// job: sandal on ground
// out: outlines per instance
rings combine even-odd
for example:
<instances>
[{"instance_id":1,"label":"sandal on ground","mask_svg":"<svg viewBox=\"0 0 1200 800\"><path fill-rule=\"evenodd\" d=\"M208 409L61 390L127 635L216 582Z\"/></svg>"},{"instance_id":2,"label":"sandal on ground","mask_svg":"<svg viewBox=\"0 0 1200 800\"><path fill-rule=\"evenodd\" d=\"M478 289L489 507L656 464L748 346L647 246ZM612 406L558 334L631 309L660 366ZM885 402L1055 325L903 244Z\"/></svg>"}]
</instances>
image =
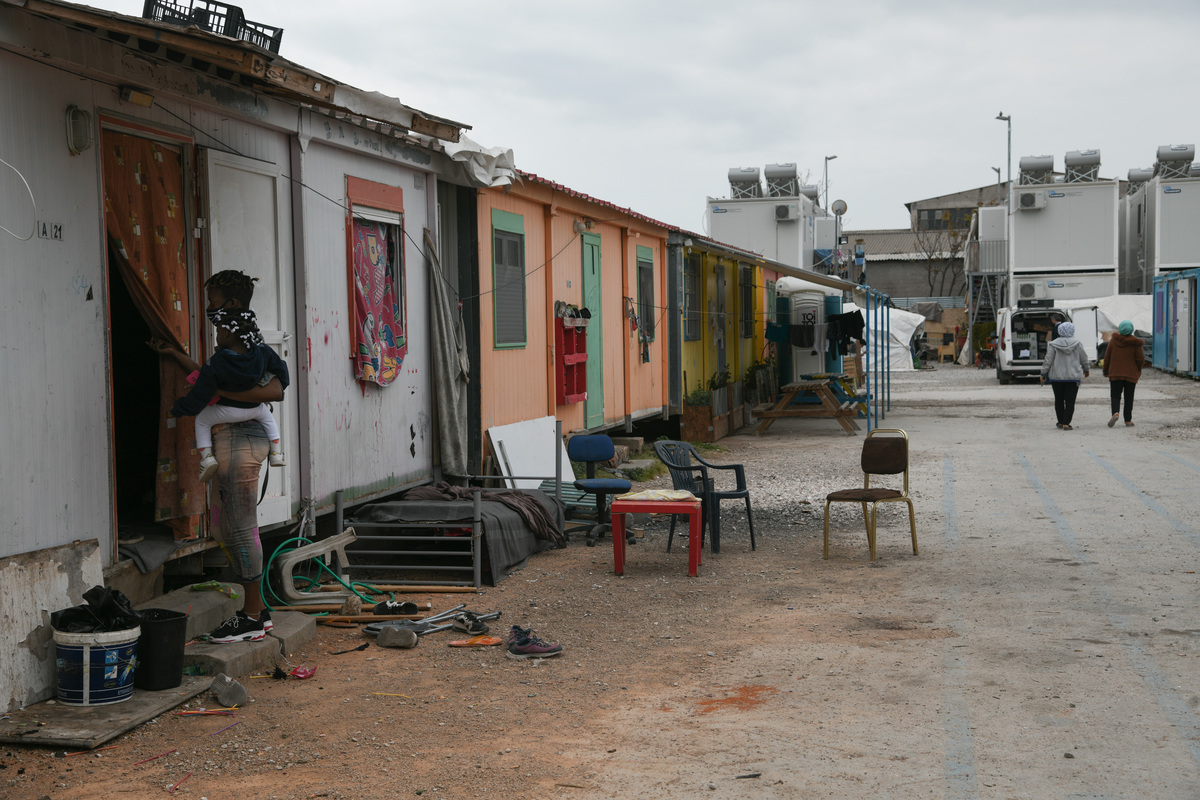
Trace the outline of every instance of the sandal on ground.
<instances>
[{"instance_id":1,"label":"sandal on ground","mask_svg":"<svg viewBox=\"0 0 1200 800\"><path fill-rule=\"evenodd\" d=\"M481 635L465 640L453 640L448 642L448 646L455 647L482 647L495 646L504 643L499 637Z\"/></svg>"},{"instance_id":2,"label":"sandal on ground","mask_svg":"<svg viewBox=\"0 0 1200 800\"><path fill-rule=\"evenodd\" d=\"M1131 421L1126 421L1125 424L1125 426L1129 426L1130 427L1134 426L1134 423Z\"/></svg>"},{"instance_id":3,"label":"sandal on ground","mask_svg":"<svg viewBox=\"0 0 1200 800\"><path fill-rule=\"evenodd\" d=\"M1073 430L1073 427L1069 424L1064 424L1060 427L1064 430Z\"/></svg>"},{"instance_id":4,"label":"sandal on ground","mask_svg":"<svg viewBox=\"0 0 1200 800\"><path fill-rule=\"evenodd\" d=\"M1110 428L1114 427L1119 418L1119 413L1114 413L1111 417L1107 424Z\"/></svg>"},{"instance_id":5,"label":"sandal on ground","mask_svg":"<svg viewBox=\"0 0 1200 800\"><path fill-rule=\"evenodd\" d=\"M1060 429L1060 430L1064 428L1064 425L1061 423L1056 423L1056 428Z\"/></svg>"}]
</instances>

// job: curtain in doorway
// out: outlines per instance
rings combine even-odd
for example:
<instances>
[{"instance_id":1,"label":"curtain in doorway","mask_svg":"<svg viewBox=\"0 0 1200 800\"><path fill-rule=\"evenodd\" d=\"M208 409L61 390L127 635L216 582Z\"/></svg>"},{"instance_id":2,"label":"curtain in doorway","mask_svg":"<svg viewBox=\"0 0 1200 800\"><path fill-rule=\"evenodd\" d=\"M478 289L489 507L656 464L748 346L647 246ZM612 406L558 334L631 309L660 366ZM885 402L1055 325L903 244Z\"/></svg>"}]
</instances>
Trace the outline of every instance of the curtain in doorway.
<instances>
[{"instance_id":1,"label":"curtain in doorway","mask_svg":"<svg viewBox=\"0 0 1200 800\"><path fill-rule=\"evenodd\" d=\"M187 352L189 339L189 302L186 237L189 229L184 216L183 153L176 147L127 134L107 131L102 134L102 158L108 255L153 335ZM189 389L183 369L172 359L160 359L160 374L155 519L171 526L178 540L200 535L206 498L198 477L198 459L192 418L171 418L168 412L175 399Z\"/></svg>"}]
</instances>

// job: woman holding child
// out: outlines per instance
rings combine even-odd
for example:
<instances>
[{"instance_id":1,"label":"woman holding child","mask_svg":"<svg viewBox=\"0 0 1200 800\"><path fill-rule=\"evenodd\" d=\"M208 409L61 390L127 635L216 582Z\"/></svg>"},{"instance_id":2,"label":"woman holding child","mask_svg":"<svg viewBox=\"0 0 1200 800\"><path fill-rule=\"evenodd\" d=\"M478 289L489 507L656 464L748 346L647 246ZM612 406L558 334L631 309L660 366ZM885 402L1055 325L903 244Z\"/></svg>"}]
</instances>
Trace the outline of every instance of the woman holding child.
<instances>
[{"instance_id":1,"label":"woman holding child","mask_svg":"<svg viewBox=\"0 0 1200 800\"><path fill-rule=\"evenodd\" d=\"M263 606L261 591L263 556L257 521L258 480L262 463L273 451L272 440L257 413L257 404L281 400L289 379L285 362L262 355L269 379L260 384L261 372L251 383L251 388L239 392L222 387L219 380L205 392L236 402L228 408L249 407L240 421L218 421L211 429L211 452L201 452L202 459L215 459L216 488L211 505L212 529L227 548L244 589L244 609L213 632L211 639L216 642L259 641L272 626L269 612ZM219 327L218 345L241 356L262 344L249 309L254 287L252 278L239 271L227 270L214 274L205 284L207 300L206 316ZM173 358L195 374L203 368L189 356L160 341L152 340L149 345L163 356ZM194 404L179 411L195 410Z\"/></svg>"}]
</instances>

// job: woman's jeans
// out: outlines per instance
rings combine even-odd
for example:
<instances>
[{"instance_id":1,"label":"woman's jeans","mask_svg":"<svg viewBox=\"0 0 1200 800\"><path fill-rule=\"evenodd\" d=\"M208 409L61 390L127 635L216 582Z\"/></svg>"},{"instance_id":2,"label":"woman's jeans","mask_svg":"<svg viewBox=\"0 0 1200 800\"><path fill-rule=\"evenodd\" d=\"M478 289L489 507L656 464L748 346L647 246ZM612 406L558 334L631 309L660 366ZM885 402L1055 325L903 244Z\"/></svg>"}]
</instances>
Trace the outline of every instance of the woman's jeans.
<instances>
[{"instance_id":1,"label":"woman's jeans","mask_svg":"<svg viewBox=\"0 0 1200 800\"><path fill-rule=\"evenodd\" d=\"M269 440L263 426L255 421L221 425L213 429L213 455L218 462L216 481L217 491L212 501L212 528L216 536L225 546L232 559L232 566L244 583L251 583L260 579L263 571L263 556L257 519L257 506L260 468L269 451Z\"/></svg>"},{"instance_id":2,"label":"woman's jeans","mask_svg":"<svg viewBox=\"0 0 1200 800\"><path fill-rule=\"evenodd\" d=\"M1051 382L1055 400L1055 411L1059 425L1069 425L1072 420L1079 387L1079 383L1071 381Z\"/></svg>"},{"instance_id":3,"label":"woman's jeans","mask_svg":"<svg viewBox=\"0 0 1200 800\"><path fill-rule=\"evenodd\" d=\"M1111 414L1119 413L1122 394L1124 394L1124 421L1128 422L1132 421L1132 412L1136 383L1120 379L1112 379L1110 383Z\"/></svg>"}]
</instances>

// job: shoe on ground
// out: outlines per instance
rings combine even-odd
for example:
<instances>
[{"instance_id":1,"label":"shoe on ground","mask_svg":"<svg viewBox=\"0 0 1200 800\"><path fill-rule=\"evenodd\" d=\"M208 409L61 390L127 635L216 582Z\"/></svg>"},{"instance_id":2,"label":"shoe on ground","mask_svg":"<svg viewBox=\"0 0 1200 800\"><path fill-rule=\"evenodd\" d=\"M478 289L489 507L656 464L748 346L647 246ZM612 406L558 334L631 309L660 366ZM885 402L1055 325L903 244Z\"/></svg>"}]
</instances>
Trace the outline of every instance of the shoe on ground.
<instances>
[{"instance_id":1,"label":"shoe on ground","mask_svg":"<svg viewBox=\"0 0 1200 800\"><path fill-rule=\"evenodd\" d=\"M1132 421L1126 421L1125 424L1125 426L1131 427L1135 425L1134 424Z\"/></svg>"},{"instance_id":2,"label":"shoe on ground","mask_svg":"<svg viewBox=\"0 0 1200 800\"><path fill-rule=\"evenodd\" d=\"M1119 413L1114 413L1106 425L1110 428L1114 427L1119 418Z\"/></svg>"},{"instance_id":3,"label":"shoe on ground","mask_svg":"<svg viewBox=\"0 0 1200 800\"><path fill-rule=\"evenodd\" d=\"M249 641L260 641L266 637L266 630L262 622L251 618L240 612L228 619L210 634L210 641L216 643L233 643Z\"/></svg>"},{"instance_id":4,"label":"shoe on ground","mask_svg":"<svg viewBox=\"0 0 1200 800\"><path fill-rule=\"evenodd\" d=\"M508 658L517 659L546 658L560 655L562 651L562 646L544 641L534 635L532 631L526 631L527 636L510 642L506 654Z\"/></svg>"},{"instance_id":5,"label":"shoe on ground","mask_svg":"<svg viewBox=\"0 0 1200 800\"><path fill-rule=\"evenodd\" d=\"M532 635L532 630L522 628L519 626L513 624L506 638L506 644L511 644L520 639L526 638Z\"/></svg>"},{"instance_id":6,"label":"shoe on ground","mask_svg":"<svg viewBox=\"0 0 1200 800\"><path fill-rule=\"evenodd\" d=\"M269 609L264 608L260 613L257 620L245 613L245 610L237 610L237 615L252 623L257 621L262 624L264 631L269 633L274 627L271 613Z\"/></svg>"},{"instance_id":7,"label":"shoe on ground","mask_svg":"<svg viewBox=\"0 0 1200 800\"><path fill-rule=\"evenodd\" d=\"M398 601L390 600L385 602L377 603L373 609L373 613L377 615L414 615L418 614L420 610L416 603L409 601Z\"/></svg>"},{"instance_id":8,"label":"shoe on ground","mask_svg":"<svg viewBox=\"0 0 1200 800\"><path fill-rule=\"evenodd\" d=\"M202 483L207 483L215 476L218 468L218 463L214 456L209 455L201 459L199 466L199 481Z\"/></svg>"},{"instance_id":9,"label":"shoe on ground","mask_svg":"<svg viewBox=\"0 0 1200 800\"><path fill-rule=\"evenodd\" d=\"M398 628L389 626L381 629L377 635L376 642L378 646L407 649L417 646L419 639L417 635L413 630L405 628Z\"/></svg>"},{"instance_id":10,"label":"shoe on ground","mask_svg":"<svg viewBox=\"0 0 1200 800\"><path fill-rule=\"evenodd\" d=\"M463 632L473 636L480 636L487 633L489 629L488 625L484 622L478 619L477 615L471 612L464 611L454 619L452 626L453 630Z\"/></svg>"},{"instance_id":11,"label":"shoe on ground","mask_svg":"<svg viewBox=\"0 0 1200 800\"><path fill-rule=\"evenodd\" d=\"M282 453L278 452L271 452L269 455L269 466L274 467L281 467L286 465L285 459Z\"/></svg>"}]
</instances>

